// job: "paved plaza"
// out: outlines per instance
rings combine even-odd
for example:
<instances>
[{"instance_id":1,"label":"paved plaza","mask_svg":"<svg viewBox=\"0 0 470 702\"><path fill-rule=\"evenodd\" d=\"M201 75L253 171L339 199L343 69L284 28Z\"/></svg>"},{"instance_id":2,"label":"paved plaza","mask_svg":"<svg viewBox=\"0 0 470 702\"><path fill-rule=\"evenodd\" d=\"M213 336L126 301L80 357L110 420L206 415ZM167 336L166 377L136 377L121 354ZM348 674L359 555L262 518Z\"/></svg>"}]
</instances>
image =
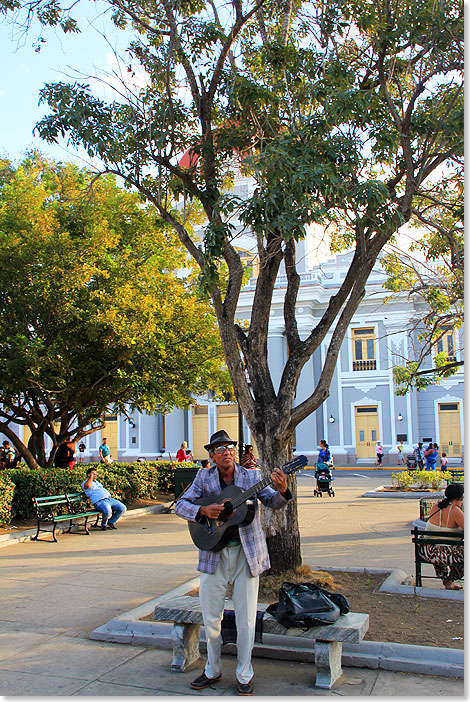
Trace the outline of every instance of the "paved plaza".
<instances>
[{"instance_id":1,"label":"paved plaza","mask_svg":"<svg viewBox=\"0 0 470 702\"><path fill-rule=\"evenodd\" d=\"M136 516L129 513L119 522L117 531L94 531L90 536L59 534L57 542L18 542L0 549L0 564L2 575L0 626L0 694L7 696L200 696L235 695L235 657L224 656L223 680L198 694L188 687L195 671L178 674L170 672L170 650L153 650L145 647L90 640L91 632L114 618L178 587L196 576L197 553L184 522L173 514L153 513ZM371 483L355 485L338 475L335 482L336 498L312 498L312 482L307 475L300 478L298 499L303 561L311 566L336 567L398 568L411 574L413 570L413 552L410 541L410 524L418 515L417 500L360 498ZM463 696L463 680L383 670L344 667L345 674L332 690L314 689L314 665L295 661L255 658L255 696L302 696L311 695L436 697Z\"/></svg>"}]
</instances>

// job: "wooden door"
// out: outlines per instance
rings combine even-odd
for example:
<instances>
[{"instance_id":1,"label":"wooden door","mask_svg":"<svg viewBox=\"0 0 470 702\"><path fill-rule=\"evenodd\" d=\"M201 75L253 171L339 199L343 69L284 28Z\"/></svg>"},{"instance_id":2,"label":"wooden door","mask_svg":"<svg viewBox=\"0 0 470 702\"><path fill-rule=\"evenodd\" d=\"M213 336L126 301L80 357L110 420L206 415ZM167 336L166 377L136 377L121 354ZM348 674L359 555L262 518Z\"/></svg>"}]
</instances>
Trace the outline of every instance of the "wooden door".
<instances>
[{"instance_id":1,"label":"wooden door","mask_svg":"<svg viewBox=\"0 0 470 702\"><path fill-rule=\"evenodd\" d=\"M208 406L199 406L197 405L193 407L192 414L193 436L191 449L195 460L200 460L208 458L208 452L203 446L209 442L208 427Z\"/></svg>"},{"instance_id":2,"label":"wooden door","mask_svg":"<svg viewBox=\"0 0 470 702\"><path fill-rule=\"evenodd\" d=\"M106 437L107 439L107 444L110 450L110 454L113 461L118 461L118 436L117 415L107 415L105 418L105 424L101 432L101 444L103 438Z\"/></svg>"},{"instance_id":3,"label":"wooden door","mask_svg":"<svg viewBox=\"0 0 470 702\"><path fill-rule=\"evenodd\" d=\"M376 443L379 438L378 428L378 410L377 406L370 406L368 407L355 407L355 414L356 442L356 454L357 458L375 458L375 449Z\"/></svg>"},{"instance_id":4,"label":"wooden door","mask_svg":"<svg viewBox=\"0 0 470 702\"><path fill-rule=\"evenodd\" d=\"M217 405L217 431L221 430L225 430L230 438L238 443L238 407L237 403L232 405Z\"/></svg>"},{"instance_id":5,"label":"wooden door","mask_svg":"<svg viewBox=\"0 0 470 702\"><path fill-rule=\"evenodd\" d=\"M460 425L460 418L459 403L439 403L438 408L440 447L440 451L445 452L448 458L460 457L462 455Z\"/></svg>"}]
</instances>

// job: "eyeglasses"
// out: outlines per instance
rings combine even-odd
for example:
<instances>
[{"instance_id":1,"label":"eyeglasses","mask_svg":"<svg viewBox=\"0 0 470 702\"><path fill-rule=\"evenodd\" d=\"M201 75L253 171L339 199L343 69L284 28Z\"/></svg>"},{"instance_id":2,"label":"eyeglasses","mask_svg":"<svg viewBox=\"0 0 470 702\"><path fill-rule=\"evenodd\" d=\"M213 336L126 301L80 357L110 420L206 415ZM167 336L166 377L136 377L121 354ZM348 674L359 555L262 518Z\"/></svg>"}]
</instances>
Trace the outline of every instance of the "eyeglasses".
<instances>
[{"instance_id":1,"label":"eyeglasses","mask_svg":"<svg viewBox=\"0 0 470 702\"><path fill-rule=\"evenodd\" d=\"M235 444L230 443L232 444L220 445L219 445L212 450L216 454L223 454L226 450L231 451L235 450Z\"/></svg>"}]
</instances>

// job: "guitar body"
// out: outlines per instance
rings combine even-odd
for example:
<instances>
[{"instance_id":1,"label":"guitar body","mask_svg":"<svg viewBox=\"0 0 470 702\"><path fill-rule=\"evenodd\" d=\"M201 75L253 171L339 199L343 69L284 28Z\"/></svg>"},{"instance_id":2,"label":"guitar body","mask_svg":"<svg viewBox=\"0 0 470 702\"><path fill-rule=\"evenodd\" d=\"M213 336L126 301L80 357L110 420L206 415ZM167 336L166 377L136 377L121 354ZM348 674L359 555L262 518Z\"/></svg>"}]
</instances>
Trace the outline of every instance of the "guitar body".
<instances>
[{"instance_id":1,"label":"guitar body","mask_svg":"<svg viewBox=\"0 0 470 702\"><path fill-rule=\"evenodd\" d=\"M216 496L201 498L193 502L195 505L204 506L216 503L221 504L227 501L232 502L233 512L229 515L217 519L205 518L200 522L187 521L191 537L195 545L201 550L217 552L224 548L234 532L233 527L249 525L253 520L255 513L255 505L251 500L266 487L272 483L272 477L261 480L244 491L239 486L229 485ZM302 455L286 463L281 469L288 476L307 465L307 458Z\"/></svg>"},{"instance_id":2,"label":"guitar body","mask_svg":"<svg viewBox=\"0 0 470 702\"><path fill-rule=\"evenodd\" d=\"M194 543L199 549L209 551L218 551L225 547L226 543L230 540L232 531L231 527L238 526L246 526L252 522L255 514L255 505L251 502L244 502L238 506L230 516L223 520L206 518L204 522L200 523L196 522L188 522L188 525L191 537ZM195 501L196 505L203 506L215 503L221 504L227 500L231 501L236 498L240 498L244 491L240 488L234 485L229 485L217 496L201 498Z\"/></svg>"}]
</instances>

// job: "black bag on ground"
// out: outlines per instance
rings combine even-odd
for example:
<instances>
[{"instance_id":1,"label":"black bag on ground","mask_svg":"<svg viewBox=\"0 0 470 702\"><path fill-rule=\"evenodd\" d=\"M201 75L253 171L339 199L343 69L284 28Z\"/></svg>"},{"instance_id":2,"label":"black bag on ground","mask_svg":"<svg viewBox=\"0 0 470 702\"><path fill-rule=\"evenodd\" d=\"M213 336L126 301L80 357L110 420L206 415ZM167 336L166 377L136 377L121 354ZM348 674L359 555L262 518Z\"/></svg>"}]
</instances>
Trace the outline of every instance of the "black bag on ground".
<instances>
[{"instance_id":1,"label":"black bag on ground","mask_svg":"<svg viewBox=\"0 0 470 702\"><path fill-rule=\"evenodd\" d=\"M292 627L298 627L305 630L313 626L333 624L341 614L347 614L350 610L348 601L343 595L332 593L313 583L293 583L285 581L279 591L279 602L268 606L266 611L270 614L281 624L287 628Z\"/></svg>"}]
</instances>

